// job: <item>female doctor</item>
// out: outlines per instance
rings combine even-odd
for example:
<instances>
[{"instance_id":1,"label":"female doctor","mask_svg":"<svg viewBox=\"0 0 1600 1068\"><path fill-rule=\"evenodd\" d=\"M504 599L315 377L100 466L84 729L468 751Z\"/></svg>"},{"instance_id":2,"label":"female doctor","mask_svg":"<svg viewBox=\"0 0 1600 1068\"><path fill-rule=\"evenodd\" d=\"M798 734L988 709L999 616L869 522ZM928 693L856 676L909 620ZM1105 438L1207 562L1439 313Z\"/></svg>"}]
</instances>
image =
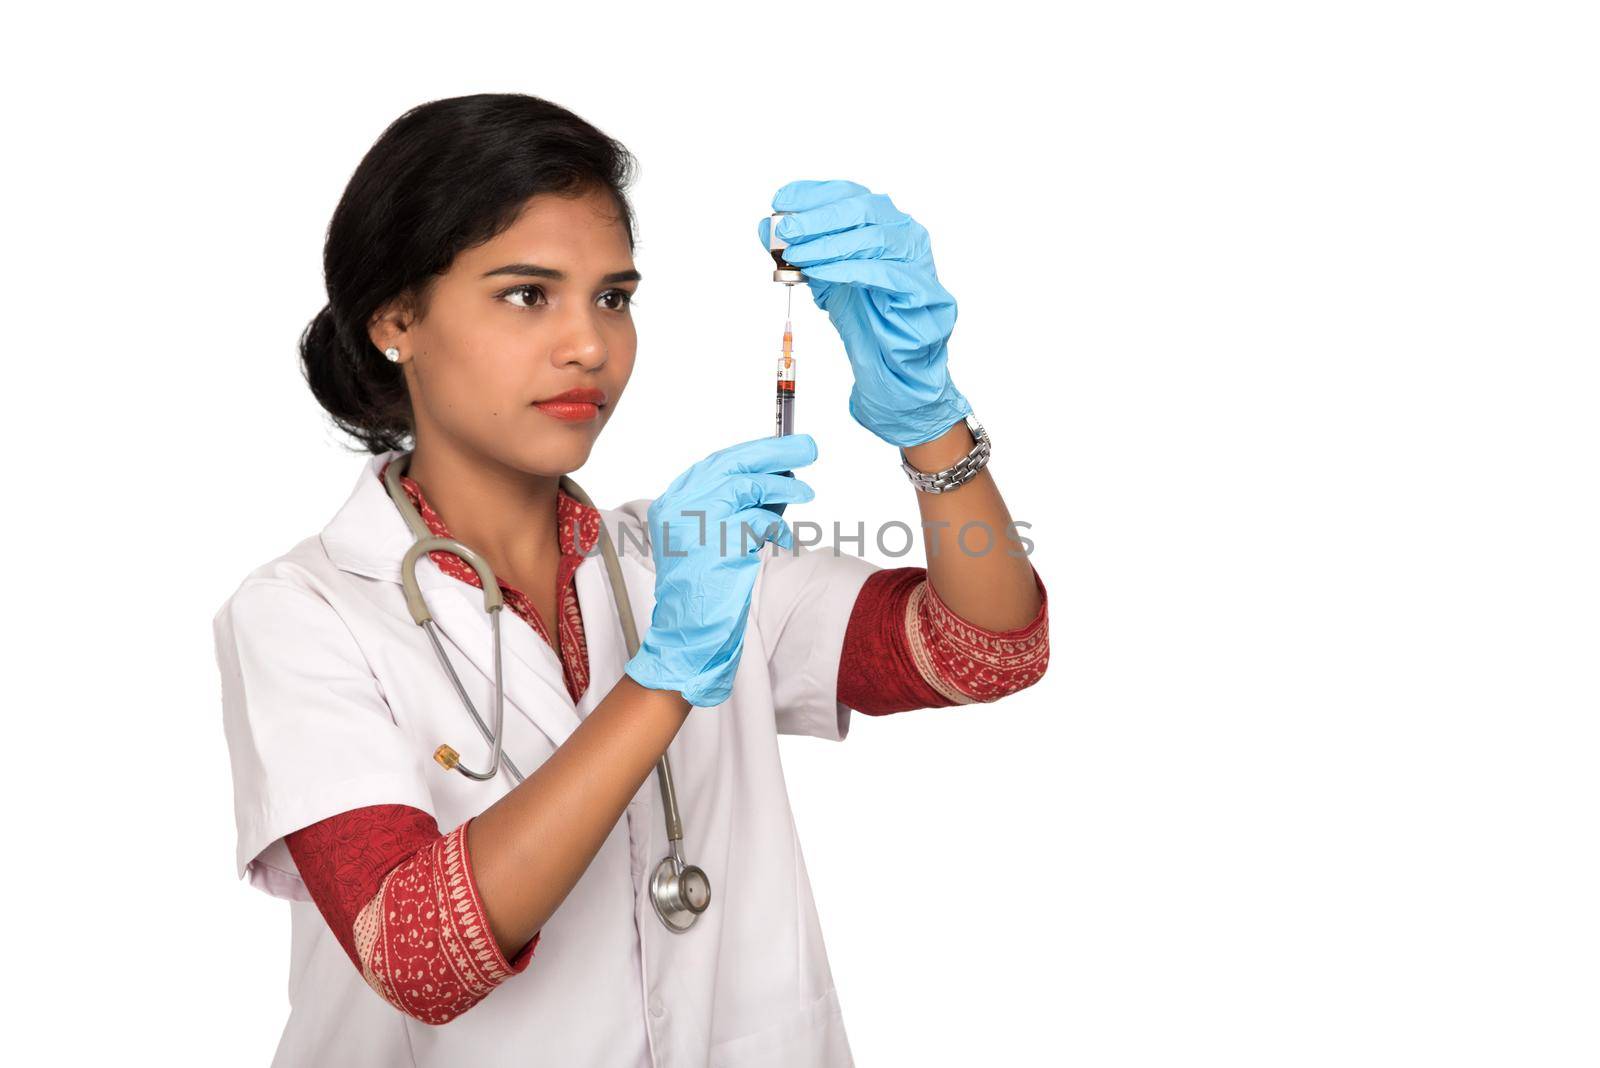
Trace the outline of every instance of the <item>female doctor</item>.
<instances>
[{"instance_id":1,"label":"female doctor","mask_svg":"<svg viewBox=\"0 0 1600 1068\"><path fill-rule=\"evenodd\" d=\"M814 496L795 472L817 457L807 434L737 442L691 464L655 497L598 510L570 480L622 403L637 353L629 153L572 112L528 95L490 94L434 101L401 115L363 157L331 219L323 255L328 301L300 339L306 381L334 422L373 455L325 528L248 574L215 615L214 630L235 793L239 874L292 904L291 1010L274 1063L300 1065L850 1065L850 1052L779 764L778 733L844 739L851 709L872 715L993 700L1038 681L1048 660L1046 598L985 463L987 439L945 363L957 305L936 279L926 230L881 196L849 181L792 182L774 196L787 253L840 333L855 376L849 411L904 462L929 543L927 567L884 569L840 552L805 552L774 508ZM421 525L480 556L507 611L491 614L481 572L459 553L429 548L410 560L433 625L419 628L402 580ZM631 657L600 541L609 537L641 639ZM679 911L662 913L651 882L663 865L681 877ZM669 841L665 786L650 781L667 754L682 834ZM499 679L501 758L467 714L467 701L493 727ZM985 527L995 551L956 550L954 531Z\"/></svg>"}]
</instances>

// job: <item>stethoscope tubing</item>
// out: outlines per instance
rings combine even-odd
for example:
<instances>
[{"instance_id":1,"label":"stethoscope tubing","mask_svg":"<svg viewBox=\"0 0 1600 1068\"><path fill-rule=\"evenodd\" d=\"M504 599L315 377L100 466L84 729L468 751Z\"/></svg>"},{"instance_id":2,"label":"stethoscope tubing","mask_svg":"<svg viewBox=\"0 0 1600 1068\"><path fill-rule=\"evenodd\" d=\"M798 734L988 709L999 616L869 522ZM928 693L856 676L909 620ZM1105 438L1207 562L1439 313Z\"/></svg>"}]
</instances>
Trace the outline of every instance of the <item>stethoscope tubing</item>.
<instances>
[{"instance_id":1,"label":"stethoscope tubing","mask_svg":"<svg viewBox=\"0 0 1600 1068\"><path fill-rule=\"evenodd\" d=\"M508 754L504 754L502 745L504 721L502 691L502 669L500 639L500 614L498 610L490 613L495 645L495 689L496 695L495 728L491 730L468 698L456 673L452 669L447 673L456 692L484 739L492 748L490 769L483 773L474 772L461 763L457 770L477 781L488 781L496 775L498 765L503 764L519 785L525 778ZM448 657L439 638L436 624L430 618L423 626L441 663L449 667Z\"/></svg>"},{"instance_id":2,"label":"stethoscope tubing","mask_svg":"<svg viewBox=\"0 0 1600 1068\"><path fill-rule=\"evenodd\" d=\"M504 749L504 700L500 619L504 599L490 564L479 554L456 540L434 536L405 492L401 479L409 465L410 452L393 457L384 475L385 486L416 540L401 561L401 578L409 611L416 622L422 626L461 703L491 749L489 769L481 773L468 768L448 746L450 761L444 765L476 781L491 781L503 765L519 785L525 778ZM416 578L416 568L423 555L443 550L459 557L476 571L484 591L485 609L491 619L494 649L494 725L492 730L471 701L448 656ZM710 883L702 870L683 861L683 829L670 762L664 750L657 762L656 769L662 800L670 854L658 867L651 883L652 899L660 919L669 929L680 933L690 927L709 903ZM637 627L618 556L603 521L598 532L602 558L613 594L629 659L637 653L639 645ZM589 497L570 477L562 475L559 486L582 505L594 509Z\"/></svg>"}]
</instances>

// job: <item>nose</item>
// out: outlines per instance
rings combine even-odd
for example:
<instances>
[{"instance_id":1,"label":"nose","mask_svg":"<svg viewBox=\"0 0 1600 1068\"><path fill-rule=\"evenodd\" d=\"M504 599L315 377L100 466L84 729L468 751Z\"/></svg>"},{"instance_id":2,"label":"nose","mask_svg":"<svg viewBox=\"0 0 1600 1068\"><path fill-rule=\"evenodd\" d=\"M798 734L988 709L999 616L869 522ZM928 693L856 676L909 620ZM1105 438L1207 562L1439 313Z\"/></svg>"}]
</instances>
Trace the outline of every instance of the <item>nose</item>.
<instances>
[{"instance_id":1,"label":"nose","mask_svg":"<svg viewBox=\"0 0 1600 1068\"><path fill-rule=\"evenodd\" d=\"M609 357L605 337L587 309L580 308L568 313L562 325L562 335L552 351L552 362L558 366L576 366L588 370L594 370L604 366Z\"/></svg>"}]
</instances>

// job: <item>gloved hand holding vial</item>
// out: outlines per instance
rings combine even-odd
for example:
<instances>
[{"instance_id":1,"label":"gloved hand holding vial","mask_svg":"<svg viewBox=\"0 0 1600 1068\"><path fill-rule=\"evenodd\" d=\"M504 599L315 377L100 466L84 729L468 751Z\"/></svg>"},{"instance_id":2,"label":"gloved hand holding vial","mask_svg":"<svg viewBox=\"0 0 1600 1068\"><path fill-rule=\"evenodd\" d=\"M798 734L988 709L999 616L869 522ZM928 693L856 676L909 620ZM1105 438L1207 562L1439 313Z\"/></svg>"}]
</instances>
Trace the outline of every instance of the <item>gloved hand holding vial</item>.
<instances>
[{"instance_id":1,"label":"gloved hand holding vial","mask_svg":"<svg viewBox=\"0 0 1600 1068\"><path fill-rule=\"evenodd\" d=\"M918 221L896 208L891 199L856 182L800 180L782 186L772 200L773 215L759 221L758 233L779 264L773 278L790 286L805 281L816 305L826 311L841 337L855 377L848 407L854 420L881 439L903 449L931 441L971 414L972 406L950 378L947 346L957 318L957 303L937 278L928 232Z\"/></svg>"}]
</instances>

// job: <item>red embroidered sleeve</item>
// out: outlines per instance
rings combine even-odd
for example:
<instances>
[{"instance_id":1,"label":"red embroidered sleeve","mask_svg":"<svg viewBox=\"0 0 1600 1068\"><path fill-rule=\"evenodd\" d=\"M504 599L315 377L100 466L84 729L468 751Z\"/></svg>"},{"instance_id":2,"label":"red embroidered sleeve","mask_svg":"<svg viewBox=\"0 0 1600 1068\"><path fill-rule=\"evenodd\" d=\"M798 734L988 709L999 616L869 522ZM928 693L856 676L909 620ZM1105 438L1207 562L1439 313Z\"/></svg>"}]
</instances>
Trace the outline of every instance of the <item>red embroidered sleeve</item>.
<instances>
[{"instance_id":1,"label":"red embroidered sleeve","mask_svg":"<svg viewBox=\"0 0 1600 1068\"><path fill-rule=\"evenodd\" d=\"M838 699L849 707L871 715L994 700L1034 684L1042 677L1049 661L1047 592L1036 570L1033 574L1042 600L1036 618L1018 629L992 632L963 620L944 604L928 581L925 567L881 569L868 578L857 597L847 627L837 680Z\"/></svg>"},{"instance_id":2,"label":"red embroidered sleeve","mask_svg":"<svg viewBox=\"0 0 1600 1068\"><path fill-rule=\"evenodd\" d=\"M339 814L287 835L286 843L310 895L349 957L375 991L398 1009L425 1023L443 1024L470 1008L508 977L525 970L541 937L539 933L509 962L494 939L472 876L466 841L467 821L448 834L441 834L432 816L405 805L376 805Z\"/></svg>"}]
</instances>

